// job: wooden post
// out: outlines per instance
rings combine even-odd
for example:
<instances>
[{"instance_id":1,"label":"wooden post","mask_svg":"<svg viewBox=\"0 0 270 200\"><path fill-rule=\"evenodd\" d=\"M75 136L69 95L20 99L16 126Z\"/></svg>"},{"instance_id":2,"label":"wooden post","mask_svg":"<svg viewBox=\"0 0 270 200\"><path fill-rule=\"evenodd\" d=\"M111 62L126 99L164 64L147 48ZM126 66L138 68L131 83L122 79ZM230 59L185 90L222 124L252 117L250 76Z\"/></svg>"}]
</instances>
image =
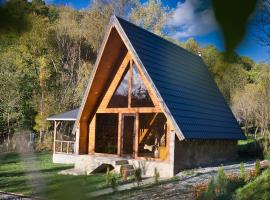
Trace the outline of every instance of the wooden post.
<instances>
[{"instance_id":1,"label":"wooden post","mask_svg":"<svg viewBox=\"0 0 270 200\"><path fill-rule=\"evenodd\" d=\"M58 122L54 121L54 136L53 149L53 153L55 153L55 149L56 137L56 133L57 123Z\"/></svg>"},{"instance_id":2,"label":"wooden post","mask_svg":"<svg viewBox=\"0 0 270 200\"><path fill-rule=\"evenodd\" d=\"M69 146L70 142L68 140L67 145L67 153L69 153Z\"/></svg>"},{"instance_id":3,"label":"wooden post","mask_svg":"<svg viewBox=\"0 0 270 200\"><path fill-rule=\"evenodd\" d=\"M169 157L170 153L170 134L171 136L170 132L170 128L172 127L170 127L168 122L166 122L167 125L166 130L167 128L166 133L166 156L165 160L168 162L170 162L170 155Z\"/></svg>"},{"instance_id":4,"label":"wooden post","mask_svg":"<svg viewBox=\"0 0 270 200\"><path fill-rule=\"evenodd\" d=\"M136 113L135 120L135 155L134 155L136 160L137 156L138 158L138 151L139 141L138 143L139 139L139 113Z\"/></svg>"},{"instance_id":5,"label":"wooden post","mask_svg":"<svg viewBox=\"0 0 270 200\"><path fill-rule=\"evenodd\" d=\"M117 155L120 156L121 156L121 148L122 144L121 146L122 141L121 139L122 125L122 113L119 113L118 120L118 138L117 142L118 140L117 147Z\"/></svg>"}]
</instances>

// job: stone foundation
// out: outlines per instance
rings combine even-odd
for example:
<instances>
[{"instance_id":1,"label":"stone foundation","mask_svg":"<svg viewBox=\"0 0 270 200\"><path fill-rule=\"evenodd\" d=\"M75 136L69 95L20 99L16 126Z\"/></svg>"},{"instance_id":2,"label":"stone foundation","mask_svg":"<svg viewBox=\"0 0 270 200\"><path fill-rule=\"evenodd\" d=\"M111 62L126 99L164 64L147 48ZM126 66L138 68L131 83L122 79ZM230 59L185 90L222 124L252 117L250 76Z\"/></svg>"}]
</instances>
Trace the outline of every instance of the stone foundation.
<instances>
[{"instance_id":1,"label":"stone foundation","mask_svg":"<svg viewBox=\"0 0 270 200\"><path fill-rule=\"evenodd\" d=\"M237 148L237 141L227 140L197 140L183 141L175 140L174 161L174 175L182 170L205 166L217 163L220 163L227 160L231 160L236 159L238 155Z\"/></svg>"},{"instance_id":2,"label":"stone foundation","mask_svg":"<svg viewBox=\"0 0 270 200\"><path fill-rule=\"evenodd\" d=\"M74 169L70 170L66 174L72 174L76 175L81 174L90 174L102 165L109 165L113 167L116 173L120 173L120 168L122 164L127 164L131 165L135 168L141 167L142 171L142 176L149 177L154 176L155 167L161 176L159 177L170 177L174 176L173 169L173 165L169 163L160 161L142 160L129 159L118 157L101 156L91 155L76 155L72 156L63 154L54 154L53 159L54 163L64 163L68 164L73 163L75 164ZM105 170L106 172L106 167Z\"/></svg>"},{"instance_id":3,"label":"stone foundation","mask_svg":"<svg viewBox=\"0 0 270 200\"><path fill-rule=\"evenodd\" d=\"M56 153L54 154L53 155L53 163L68 164L74 164L77 160L78 155L74 154L66 154Z\"/></svg>"}]
</instances>

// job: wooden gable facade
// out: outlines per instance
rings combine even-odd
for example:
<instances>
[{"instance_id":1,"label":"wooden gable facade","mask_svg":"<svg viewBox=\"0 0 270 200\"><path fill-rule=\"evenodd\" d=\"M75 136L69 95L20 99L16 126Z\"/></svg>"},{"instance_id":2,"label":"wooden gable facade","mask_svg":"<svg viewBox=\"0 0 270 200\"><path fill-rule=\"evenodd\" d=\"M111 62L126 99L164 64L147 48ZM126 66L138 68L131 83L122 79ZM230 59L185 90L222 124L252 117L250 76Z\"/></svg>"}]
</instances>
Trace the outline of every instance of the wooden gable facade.
<instances>
[{"instance_id":1,"label":"wooden gable facade","mask_svg":"<svg viewBox=\"0 0 270 200\"><path fill-rule=\"evenodd\" d=\"M89 154L132 158L137 159L156 160L160 160L169 162L170 146L170 131L175 130L170 116L159 97L156 90L145 72L145 69L138 62L135 55L129 48L118 27L111 22L97 60L97 62L84 97L77 121L77 125L79 132L79 154Z\"/></svg>"}]
</instances>

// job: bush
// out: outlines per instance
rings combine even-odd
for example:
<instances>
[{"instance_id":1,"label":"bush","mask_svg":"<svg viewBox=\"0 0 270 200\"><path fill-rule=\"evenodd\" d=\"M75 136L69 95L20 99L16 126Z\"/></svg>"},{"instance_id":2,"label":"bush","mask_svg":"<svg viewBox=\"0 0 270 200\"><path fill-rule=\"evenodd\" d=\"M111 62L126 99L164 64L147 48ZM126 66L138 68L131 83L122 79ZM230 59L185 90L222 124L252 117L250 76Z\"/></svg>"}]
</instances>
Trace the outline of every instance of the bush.
<instances>
[{"instance_id":1,"label":"bush","mask_svg":"<svg viewBox=\"0 0 270 200\"><path fill-rule=\"evenodd\" d=\"M216 179L216 183L217 193L224 194L227 192L227 188L228 180L227 175L226 175L223 167L220 167L218 171L217 177Z\"/></svg>"},{"instance_id":2,"label":"bush","mask_svg":"<svg viewBox=\"0 0 270 200\"><path fill-rule=\"evenodd\" d=\"M255 163L255 167L254 172L255 170L255 176L258 176L260 174L261 170L260 160L257 159Z\"/></svg>"},{"instance_id":3,"label":"bush","mask_svg":"<svg viewBox=\"0 0 270 200\"><path fill-rule=\"evenodd\" d=\"M229 174L228 176L227 191L227 197L231 197L230 196L237 188L242 187L245 183L245 181L242 177L241 179L241 175L239 176L236 175L238 174Z\"/></svg>"},{"instance_id":4,"label":"bush","mask_svg":"<svg viewBox=\"0 0 270 200\"><path fill-rule=\"evenodd\" d=\"M135 175L134 173L136 181L138 186L139 186L141 181L142 181L142 172L141 168L136 168L135 171Z\"/></svg>"},{"instance_id":5,"label":"bush","mask_svg":"<svg viewBox=\"0 0 270 200\"><path fill-rule=\"evenodd\" d=\"M255 170L249 170L246 176L246 181L249 182L247 181L252 181L254 178L255 180L256 174Z\"/></svg>"},{"instance_id":6,"label":"bush","mask_svg":"<svg viewBox=\"0 0 270 200\"><path fill-rule=\"evenodd\" d=\"M127 181L128 177L128 169L126 168L125 167L122 171L122 177L124 181Z\"/></svg>"},{"instance_id":7,"label":"bush","mask_svg":"<svg viewBox=\"0 0 270 200\"><path fill-rule=\"evenodd\" d=\"M110 184L111 176L110 167L107 167L106 173L105 177L106 175L106 184L109 185Z\"/></svg>"},{"instance_id":8,"label":"bush","mask_svg":"<svg viewBox=\"0 0 270 200\"><path fill-rule=\"evenodd\" d=\"M107 169L105 177L106 175L106 184L111 186L114 191L116 190L117 180L116 174L111 173L110 171L110 167L108 165Z\"/></svg>"},{"instance_id":9,"label":"bush","mask_svg":"<svg viewBox=\"0 0 270 200\"><path fill-rule=\"evenodd\" d=\"M117 181L116 183L117 179L115 174L112 174L110 178L110 182L109 180L111 186L114 191L116 190Z\"/></svg>"},{"instance_id":10,"label":"bush","mask_svg":"<svg viewBox=\"0 0 270 200\"><path fill-rule=\"evenodd\" d=\"M259 140L259 141L261 148L262 146L263 152L263 158L266 159L270 159L270 142L268 137L266 136L262 138Z\"/></svg>"},{"instance_id":11,"label":"bush","mask_svg":"<svg viewBox=\"0 0 270 200\"><path fill-rule=\"evenodd\" d=\"M241 162L240 169L240 177L244 182L245 180L246 177L245 176L245 167L243 162Z\"/></svg>"},{"instance_id":12,"label":"bush","mask_svg":"<svg viewBox=\"0 0 270 200\"><path fill-rule=\"evenodd\" d=\"M155 183L158 183L160 176L159 172L158 171L156 167L154 170L154 173Z\"/></svg>"},{"instance_id":13,"label":"bush","mask_svg":"<svg viewBox=\"0 0 270 200\"><path fill-rule=\"evenodd\" d=\"M44 137L43 141L41 144L38 140L36 143L36 147L34 148L38 151L52 151L53 149L53 138L52 134L48 133L49 134L45 134Z\"/></svg>"},{"instance_id":14,"label":"bush","mask_svg":"<svg viewBox=\"0 0 270 200\"><path fill-rule=\"evenodd\" d=\"M264 141L260 139L261 140L248 139L248 140L244 142L238 143L238 153L240 157L245 158L252 158L256 157L263 158L264 156Z\"/></svg>"},{"instance_id":15,"label":"bush","mask_svg":"<svg viewBox=\"0 0 270 200\"><path fill-rule=\"evenodd\" d=\"M270 198L270 169L267 169L259 176L254 180L250 182L243 187L238 189L235 194L233 199L238 200L262 200L269 200Z\"/></svg>"},{"instance_id":16,"label":"bush","mask_svg":"<svg viewBox=\"0 0 270 200\"><path fill-rule=\"evenodd\" d=\"M195 199L203 199L204 194L206 191L208 187L208 184L204 183L198 183L200 184L196 184L193 188L193 195Z\"/></svg>"},{"instance_id":17,"label":"bush","mask_svg":"<svg viewBox=\"0 0 270 200\"><path fill-rule=\"evenodd\" d=\"M208 184L207 189L204 194L203 199L208 200L214 200L216 197L216 191L215 182L214 178L211 178L210 182Z\"/></svg>"}]
</instances>

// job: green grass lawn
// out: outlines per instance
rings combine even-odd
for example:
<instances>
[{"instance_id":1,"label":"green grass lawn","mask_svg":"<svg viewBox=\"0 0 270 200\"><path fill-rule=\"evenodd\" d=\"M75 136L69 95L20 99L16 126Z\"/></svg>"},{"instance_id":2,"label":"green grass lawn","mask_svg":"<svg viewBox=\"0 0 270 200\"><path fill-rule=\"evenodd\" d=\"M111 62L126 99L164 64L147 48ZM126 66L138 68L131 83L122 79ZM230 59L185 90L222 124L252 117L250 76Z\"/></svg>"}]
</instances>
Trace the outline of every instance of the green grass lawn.
<instances>
[{"instance_id":1,"label":"green grass lawn","mask_svg":"<svg viewBox=\"0 0 270 200\"><path fill-rule=\"evenodd\" d=\"M51 199L86 199L86 195L90 192L105 186L105 176L102 174L98 174L87 176L78 176L62 175L56 174L60 171L73 167L72 165L54 164L52 162L52 154L43 152L44 153L36 153L28 155L15 153L10 153L0 154L0 191L11 192L29 195L33 195L45 197Z\"/></svg>"}]
</instances>

